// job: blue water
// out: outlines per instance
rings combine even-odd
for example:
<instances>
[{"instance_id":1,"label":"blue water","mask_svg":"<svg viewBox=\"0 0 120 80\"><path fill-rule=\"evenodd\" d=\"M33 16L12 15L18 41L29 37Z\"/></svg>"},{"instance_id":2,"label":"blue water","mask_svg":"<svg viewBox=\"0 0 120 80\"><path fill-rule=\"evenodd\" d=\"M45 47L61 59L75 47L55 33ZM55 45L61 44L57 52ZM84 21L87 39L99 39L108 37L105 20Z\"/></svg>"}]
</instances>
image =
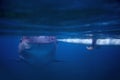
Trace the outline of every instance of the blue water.
<instances>
[{"instance_id":1,"label":"blue water","mask_svg":"<svg viewBox=\"0 0 120 80\"><path fill-rule=\"evenodd\" d=\"M77 44L60 42L57 43L56 58L63 61L63 62L52 63L52 62L47 65L43 66L45 67L34 66L21 61L22 62L17 62L16 60L18 57L18 46L21 36L12 36L8 35L10 36L0 36L0 78L1 80L5 80L9 79L10 80L68 80L66 79L71 80L119 80L120 78L120 58L119 60L120 54L120 46L102 46L91 51L85 49L86 45L81 44Z\"/></svg>"},{"instance_id":2,"label":"blue water","mask_svg":"<svg viewBox=\"0 0 120 80\"><path fill-rule=\"evenodd\" d=\"M32 52L35 52L34 56L33 55L32 60L35 60L35 56L37 56L39 60L42 58L42 61L38 60L36 64L30 64L23 61L17 61L19 57L18 50L18 46L20 42L22 36L27 35L31 36L35 35L40 36L40 35L47 36L51 35L61 39L68 38L90 38L85 34L92 34L96 36L95 38L115 38L120 39L120 1L118 0L58 0L18 0L1 0L0 3L0 80L120 80L120 45L106 45L98 46L93 50L87 50L86 47L88 45L82 44L77 44L58 41L57 44L55 58L62 61L60 62L51 62L46 58L45 58L38 54L43 52L38 50L41 47L35 47L38 48ZM43 63L47 61L48 60L48 64L47 65L43 65ZM43 51L48 51L48 48L44 48Z\"/></svg>"}]
</instances>

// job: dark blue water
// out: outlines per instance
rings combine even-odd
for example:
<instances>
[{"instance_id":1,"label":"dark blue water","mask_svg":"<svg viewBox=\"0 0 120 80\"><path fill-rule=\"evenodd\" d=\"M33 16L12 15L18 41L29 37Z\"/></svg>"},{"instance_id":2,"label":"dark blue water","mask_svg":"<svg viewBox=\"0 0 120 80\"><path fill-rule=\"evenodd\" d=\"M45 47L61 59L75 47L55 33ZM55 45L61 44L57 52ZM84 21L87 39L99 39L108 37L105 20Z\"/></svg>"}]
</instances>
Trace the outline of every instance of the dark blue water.
<instances>
[{"instance_id":1,"label":"dark blue water","mask_svg":"<svg viewBox=\"0 0 120 80\"><path fill-rule=\"evenodd\" d=\"M9 79L10 80L50 80L48 79L55 80L67 80L65 79L74 80L115 80L119 80L120 78L120 58L119 60L120 54L120 46L102 46L93 50L89 51L90 50L86 50L86 45L81 44L77 44L60 42L57 43L56 58L63 61L64 62L60 62L54 63L50 62L49 65L44 65L44 67L34 66L21 61L22 62L17 62L18 54L18 46L21 36L0 36L0 79L3 80Z\"/></svg>"}]
</instances>

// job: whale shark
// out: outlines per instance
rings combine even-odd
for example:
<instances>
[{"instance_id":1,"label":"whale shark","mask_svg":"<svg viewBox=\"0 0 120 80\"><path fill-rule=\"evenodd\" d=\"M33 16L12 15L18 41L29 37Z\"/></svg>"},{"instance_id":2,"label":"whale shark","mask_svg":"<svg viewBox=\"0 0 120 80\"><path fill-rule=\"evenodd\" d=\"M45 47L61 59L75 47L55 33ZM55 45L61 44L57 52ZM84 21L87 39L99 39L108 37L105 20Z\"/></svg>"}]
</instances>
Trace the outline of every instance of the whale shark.
<instances>
[{"instance_id":1,"label":"whale shark","mask_svg":"<svg viewBox=\"0 0 120 80\"><path fill-rule=\"evenodd\" d=\"M23 36L20 41L18 48L19 57L19 61L23 61L30 64L37 64L42 65L47 64L51 62L61 62L58 60L56 60L56 43L57 41L55 36Z\"/></svg>"}]
</instances>

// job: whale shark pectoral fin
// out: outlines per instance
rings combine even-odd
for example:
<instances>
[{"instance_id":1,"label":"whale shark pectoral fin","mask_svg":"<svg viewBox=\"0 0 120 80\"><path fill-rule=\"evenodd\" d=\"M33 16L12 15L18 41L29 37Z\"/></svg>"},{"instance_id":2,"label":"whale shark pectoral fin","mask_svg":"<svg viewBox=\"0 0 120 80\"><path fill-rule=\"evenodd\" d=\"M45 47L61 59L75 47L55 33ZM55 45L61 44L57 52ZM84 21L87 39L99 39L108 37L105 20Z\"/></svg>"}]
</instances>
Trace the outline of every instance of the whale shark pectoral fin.
<instances>
[{"instance_id":1,"label":"whale shark pectoral fin","mask_svg":"<svg viewBox=\"0 0 120 80\"><path fill-rule=\"evenodd\" d=\"M24 60L24 57L20 55L18 59L17 58L17 62L22 62L20 61Z\"/></svg>"},{"instance_id":2,"label":"whale shark pectoral fin","mask_svg":"<svg viewBox=\"0 0 120 80\"><path fill-rule=\"evenodd\" d=\"M23 56L20 55L18 59L17 58L17 62L23 62L27 64L32 64L30 62L26 60Z\"/></svg>"}]
</instances>

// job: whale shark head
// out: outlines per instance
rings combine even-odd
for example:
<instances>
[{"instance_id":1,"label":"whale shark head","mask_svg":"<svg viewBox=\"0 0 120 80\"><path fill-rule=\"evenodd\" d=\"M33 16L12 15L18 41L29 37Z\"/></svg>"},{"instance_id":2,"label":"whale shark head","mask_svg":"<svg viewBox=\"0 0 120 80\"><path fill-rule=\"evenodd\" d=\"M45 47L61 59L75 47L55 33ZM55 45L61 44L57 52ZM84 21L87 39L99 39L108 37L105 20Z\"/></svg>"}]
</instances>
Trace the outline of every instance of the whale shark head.
<instances>
[{"instance_id":1,"label":"whale shark head","mask_svg":"<svg viewBox=\"0 0 120 80\"><path fill-rule=\"evenodd\" d=\"M56 37L54 36L24 36L21 38L21 42L19 44L19 49L18 47L20 59L22 56L22 59L27 60L29 60L29 58L33 59L34 57L34 60L38 61L42 61L38 63L45 62L46 60L46 62L53 58L55 54L56 48Z\"/></svg>"}]
</instances>

